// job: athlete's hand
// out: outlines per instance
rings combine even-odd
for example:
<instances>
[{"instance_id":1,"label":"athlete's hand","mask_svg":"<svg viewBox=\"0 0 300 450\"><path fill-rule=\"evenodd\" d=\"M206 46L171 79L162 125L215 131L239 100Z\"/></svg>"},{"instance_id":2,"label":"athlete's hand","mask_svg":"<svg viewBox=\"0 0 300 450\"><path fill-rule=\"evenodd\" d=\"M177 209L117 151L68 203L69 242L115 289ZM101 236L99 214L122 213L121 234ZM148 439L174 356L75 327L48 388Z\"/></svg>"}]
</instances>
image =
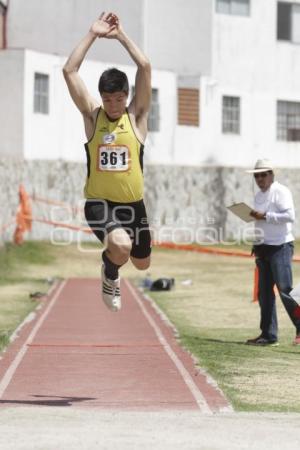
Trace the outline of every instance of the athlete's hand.
<instances>
[{"instance_id":1,"label":"athlete's hand","mask_svg":"<svg viewBox=\"0 0 300 450\"><path fill-rule=\"evenodd\" d=\"M102 12L102 13L98 19L94 22L90 29L91 32L96 36L100 38L103 37L113 37L116 33L118 20L116 16L112 13L108 13Z\"/></svg>"},{"instance_id":2,"label":"athlete's hand","mask_svg":"<svg viewBox=\"0 0 300 450\"><path fill-rule=\"evenodd\" d=\"M113 28L105 37L109 39L119 39L123 32L123 29L119 19L115 14L111 13L111 15L109 19L111 24L113 25Z\"/></svg>"}]
</instances>

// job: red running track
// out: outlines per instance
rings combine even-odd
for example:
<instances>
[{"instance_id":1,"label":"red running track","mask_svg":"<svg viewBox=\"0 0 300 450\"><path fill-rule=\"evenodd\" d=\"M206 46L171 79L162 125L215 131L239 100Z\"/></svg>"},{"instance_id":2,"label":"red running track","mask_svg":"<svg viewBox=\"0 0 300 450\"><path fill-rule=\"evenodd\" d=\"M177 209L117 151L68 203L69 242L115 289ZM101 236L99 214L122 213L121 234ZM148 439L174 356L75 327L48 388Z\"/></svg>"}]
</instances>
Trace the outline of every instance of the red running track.
<instances>
[{"instance_id":1,"label":"red running track","mask_svg":"<svg viewBox=\"0 0 300 450\"><path fill-rule=\"evenodd\" d=\"M68 279L55 287L32 322L22 325L17 337L2 356L0 363L0 406L17 405L79 406L121 410L199 410L206 414L231 408L224 396L203 373L196 368L190 355L179 346L172 329L149 301L126 280L122 281L122 310L117 313L110 312L101 301L99 280L89 279Z\"/></svg>"}]
</instances>

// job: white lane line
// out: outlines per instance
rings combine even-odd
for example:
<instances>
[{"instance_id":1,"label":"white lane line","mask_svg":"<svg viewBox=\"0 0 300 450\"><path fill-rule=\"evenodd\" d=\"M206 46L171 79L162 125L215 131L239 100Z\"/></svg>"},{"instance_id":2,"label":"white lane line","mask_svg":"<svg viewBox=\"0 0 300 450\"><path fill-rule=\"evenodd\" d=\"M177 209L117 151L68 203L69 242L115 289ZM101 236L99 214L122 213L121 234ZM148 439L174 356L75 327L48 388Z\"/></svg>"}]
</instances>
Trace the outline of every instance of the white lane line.
<instances>
[{"instance_id":1,"label":"white lane line","mask_svg":"<svg viewBox=\"0 0 300 450\"><path fill-rule=\"evenodd\" d=\"M7 370L0 383L0 398L1 398L7 387L12 379L12 378L28 349L28 344L32 343L33 340L39 329L43 323L59 296L66 284L68 280L64 280L60 285L52 299L47 306L45 310L36 323L27 339L22 346L14 359Z\"/></svg>"},{"instance_id":2,"label":"white lane line","mask_svg":"<svg viewBox=\"0 0 300 450\"><path fill-rule=\"evenodd\" d=\"M212 414L212 411L206 401L203 395L182 363L170 346L162 333L160 329L146 309L138 295L129 282L125 278L124 282L132 294L134 298L137 302L146 318L151 326L153 328L158 339L168 355L175 365L178 371L189 389L197 404L201 412L205 413Z\"/></svg>"}]
</instances>

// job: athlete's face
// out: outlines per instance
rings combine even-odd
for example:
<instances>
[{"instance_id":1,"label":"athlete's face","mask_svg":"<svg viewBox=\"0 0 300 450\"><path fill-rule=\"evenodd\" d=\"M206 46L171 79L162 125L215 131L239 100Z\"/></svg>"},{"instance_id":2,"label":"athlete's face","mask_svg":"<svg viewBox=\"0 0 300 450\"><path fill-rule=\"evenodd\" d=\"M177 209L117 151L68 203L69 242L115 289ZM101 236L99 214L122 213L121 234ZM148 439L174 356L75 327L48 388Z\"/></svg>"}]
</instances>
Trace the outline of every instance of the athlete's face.
<instances>
[{"instance_id":1,"label":"athlete's face","mask_svg":"<svg viewBox=\"0 0 300 450\"><path fill-rule=\"evenodd\" d=\"M110 93L103 92L101 95L104 110L110 119L116 120L121 117L124 113L126 109L127 98L128 96L125 92L119 91L118 92Z\"/></svg>"}]
</instances>

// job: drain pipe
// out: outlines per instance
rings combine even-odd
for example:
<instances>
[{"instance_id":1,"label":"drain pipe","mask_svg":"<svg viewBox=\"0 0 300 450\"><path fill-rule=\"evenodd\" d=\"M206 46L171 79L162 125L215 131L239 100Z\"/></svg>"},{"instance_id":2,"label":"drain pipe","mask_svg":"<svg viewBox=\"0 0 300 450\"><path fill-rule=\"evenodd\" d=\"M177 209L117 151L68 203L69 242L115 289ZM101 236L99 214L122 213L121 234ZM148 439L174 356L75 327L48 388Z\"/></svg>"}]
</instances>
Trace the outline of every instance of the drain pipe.
<instances>
[{"instance_id":1,"label":"drain pipe","mask_svg":"<svg viewBox=\"0 0 300 450\"><path fill-rule=\"evenodd\" d=\"M6 5L3 4L4 11L3 16L3 28L2 35L3 49L7 49L7 19L9 4L9 0L7 0Z\"/></svg>"}]
</instances>

